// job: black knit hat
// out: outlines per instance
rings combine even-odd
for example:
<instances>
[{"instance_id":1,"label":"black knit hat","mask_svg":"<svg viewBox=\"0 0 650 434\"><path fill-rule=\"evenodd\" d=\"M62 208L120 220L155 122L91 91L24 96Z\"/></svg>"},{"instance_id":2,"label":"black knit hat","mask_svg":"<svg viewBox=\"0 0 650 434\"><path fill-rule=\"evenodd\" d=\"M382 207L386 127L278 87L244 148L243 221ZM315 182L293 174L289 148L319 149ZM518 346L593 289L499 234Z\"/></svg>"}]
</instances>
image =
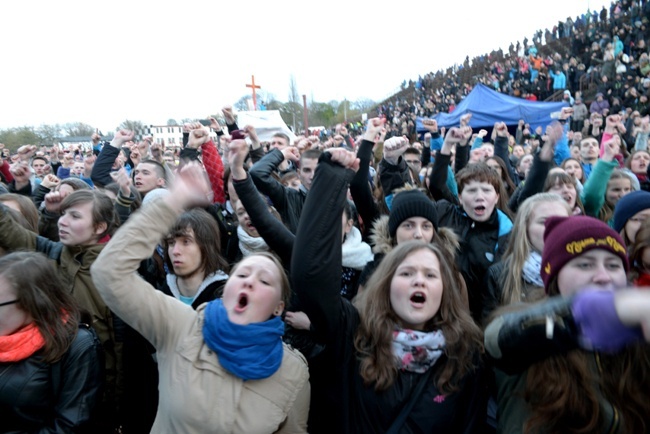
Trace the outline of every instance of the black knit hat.
<instances>
[{"instance_id":1,"label":"black knit hat","mask_svg":"<svg viewBox=\"0 0 650 434\"><path fill-rule=\"evenodd\" d=\"M402 192L395 194L392 203L388 225L390 236L394 237L399 226L403 221L411 217L422 217L430 221L433 225L436 231L438 230L438 219L436 207L433 203L425 194L418 190L407 190Z\"/></svg>"}]
</instances>

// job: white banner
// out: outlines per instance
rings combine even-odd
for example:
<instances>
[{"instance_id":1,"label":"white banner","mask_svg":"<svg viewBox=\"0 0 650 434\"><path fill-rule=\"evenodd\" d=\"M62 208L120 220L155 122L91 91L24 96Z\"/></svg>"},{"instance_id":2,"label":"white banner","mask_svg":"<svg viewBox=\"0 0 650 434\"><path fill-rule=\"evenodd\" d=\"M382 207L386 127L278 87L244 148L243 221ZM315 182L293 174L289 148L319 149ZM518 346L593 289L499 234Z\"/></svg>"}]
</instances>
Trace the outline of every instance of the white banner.
<instances>
[{"instance_id":1,"label":"white banner","mask_svg":"<svg viewBox=\"0 0 650 434\"><path fill-rule=\"evenodd\" d=\"M241 130L247 125L251 125L255 127L256 131L261 142L270 141L274 133L280 132L286 134L290 139L290 143L293 143L296 137L295 135L284 122L278 110L271 110L267 111L244 111L236 113L237 117L237 124Z\"/></svg>"}]
</instances>

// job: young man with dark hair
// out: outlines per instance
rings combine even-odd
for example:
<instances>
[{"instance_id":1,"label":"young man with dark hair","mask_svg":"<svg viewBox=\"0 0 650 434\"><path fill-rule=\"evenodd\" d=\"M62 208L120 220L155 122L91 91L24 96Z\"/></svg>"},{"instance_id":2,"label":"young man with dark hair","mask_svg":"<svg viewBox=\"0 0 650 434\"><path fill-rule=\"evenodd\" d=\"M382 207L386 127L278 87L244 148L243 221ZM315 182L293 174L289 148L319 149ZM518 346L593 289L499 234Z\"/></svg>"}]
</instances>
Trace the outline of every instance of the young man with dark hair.
<instances>
[{"instance_id":1,"label":"young man with dark hair","mask_svg":"<svg viewBox=\"0 0 650 434\"><path fill-rule=\"evenodd\" d=\"M223 285L229 276L225 272L228 268L228 264L221 254L219 229L215 220L210 214L201 209L193 209L180 215L164 241L164 261L169 271L166 277L166 281L161 290L195 309L201 304L219 297Z\"/></svg>"},{"instance_id":2,"label":"young man with dark hair","mask_svg":"<svg viewBox=\"0 0 650 434\"><path fill-rule=\"evenodd\" d=\"M580 142L580 159L585 179L588 179L595 164L598 160L599 156L599 151L600 147L597 139L590 136L588 136L583 138Z\"/></svg>"},{"instance_id":3,"label":"young man with dark hair","mask_svg":"<svg viewBox=\"0 0 650 434\"><path fill-rule=\"evenodd\" d=\"M144 160L135 167L134 174L134 185L136 189L143 197L148 193L158 188L166 188L167 184L166 173L165 168L158 162L154 160Z\"/></svg>"}]
</instances>

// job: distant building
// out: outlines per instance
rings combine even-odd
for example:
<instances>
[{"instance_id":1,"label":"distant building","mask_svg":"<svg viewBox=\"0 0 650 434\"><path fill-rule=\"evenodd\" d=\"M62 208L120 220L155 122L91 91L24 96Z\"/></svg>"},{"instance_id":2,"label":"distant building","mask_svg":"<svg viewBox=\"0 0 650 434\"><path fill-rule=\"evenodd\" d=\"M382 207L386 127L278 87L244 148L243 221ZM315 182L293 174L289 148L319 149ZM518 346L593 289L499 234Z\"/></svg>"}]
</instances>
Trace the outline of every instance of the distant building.
<instances>
[{"instance_id":1,"label":"distant building","mask_svg":"<svg viewBox=\"0 0 650 434\"><path fill-rule=\"evenodd\" d=\"M182 126L170 125L159 125L161 126L150 125L148 129L149 131L149 135L153 136L154 143L165 143L166 148L171 148L182 147L182 140L183 136L182 131Z\"/></svg>"},{"instance_id":2,"label":"distant building","mask_svg":"<svg viewBox=\"0 0 650 434\"><path fill-rule=\"evenodd\" d=\"M80 149L87 150L92 149L92 141L91 136L71 136L69 137L64 137L58 138L59 146L63 149L67 149L74 145L79 145ZM109 142L113 139L113 135L109 136L102 136L101 141Z\"/></svg>"}]
</instances>

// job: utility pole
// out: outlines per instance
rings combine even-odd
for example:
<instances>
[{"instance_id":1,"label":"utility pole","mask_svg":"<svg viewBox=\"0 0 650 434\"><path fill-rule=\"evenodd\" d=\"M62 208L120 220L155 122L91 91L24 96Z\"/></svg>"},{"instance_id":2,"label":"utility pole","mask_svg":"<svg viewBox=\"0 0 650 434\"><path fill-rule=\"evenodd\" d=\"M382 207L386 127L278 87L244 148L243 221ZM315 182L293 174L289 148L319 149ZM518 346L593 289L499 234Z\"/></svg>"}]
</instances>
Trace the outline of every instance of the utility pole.
<instances>
[{"instance_id":1,"label":"utility pole","mask_svg":"<svg viewBox=\"0 0 650 434\"><path fill-rule=\"evenodd\" d=\"M308 135L308 112L306 100L306 95L304 94L302 95L303 99L304 119L304 129L305 135Z\"/></svg>"}]
</instances>

